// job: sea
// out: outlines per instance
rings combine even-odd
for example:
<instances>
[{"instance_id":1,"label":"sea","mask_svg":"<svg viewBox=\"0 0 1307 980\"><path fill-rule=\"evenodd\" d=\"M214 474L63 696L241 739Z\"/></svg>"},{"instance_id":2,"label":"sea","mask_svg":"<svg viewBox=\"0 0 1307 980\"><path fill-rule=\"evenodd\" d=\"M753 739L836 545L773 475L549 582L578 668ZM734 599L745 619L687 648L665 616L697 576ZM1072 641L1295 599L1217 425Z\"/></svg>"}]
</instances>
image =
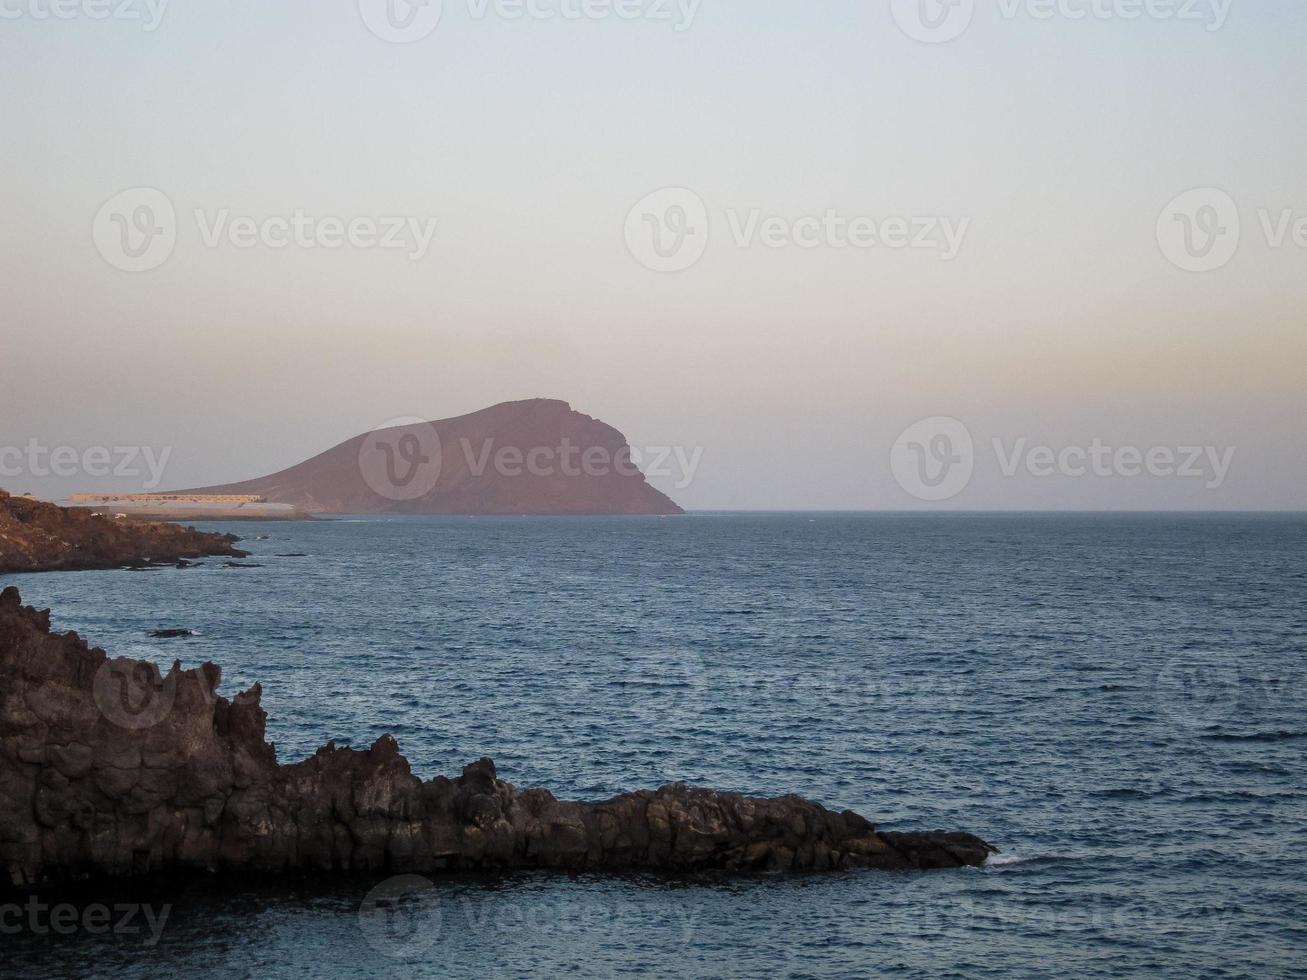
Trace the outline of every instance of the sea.
<instances>
[{"instance_id":1,"label":"sea","mask_svg":"<svg viewBox=\"0 0 1307 980\"><path fill-rule=\"evenodd\" d=\"M259 682L280 761L299 761L327 742L363 747L392 732L419 776L453 775L487 755L506 781L588 800L675 781L759 795L801 794L836 809L854 809L884 829L969 830L1002 850L985 868L950 871L670 876L522 874L391 880L383 876L140 880L39 894L40 903L74 906L62 929L0 900L0 975L60 977L994 977L1307 977L1307 515L698 513L676 518L376 518L200 525L241 535L256 567L227 569L219 558L188 569L6 576L29 604L52 607L54 623L120 656L221 665L227 697ZM114 928L89 926L91 906L109 907ZM378 915L378 895L405 894L395 914ZM151 638L158 629L185 629L193 636Z\"/></svg>"}]
</instances>

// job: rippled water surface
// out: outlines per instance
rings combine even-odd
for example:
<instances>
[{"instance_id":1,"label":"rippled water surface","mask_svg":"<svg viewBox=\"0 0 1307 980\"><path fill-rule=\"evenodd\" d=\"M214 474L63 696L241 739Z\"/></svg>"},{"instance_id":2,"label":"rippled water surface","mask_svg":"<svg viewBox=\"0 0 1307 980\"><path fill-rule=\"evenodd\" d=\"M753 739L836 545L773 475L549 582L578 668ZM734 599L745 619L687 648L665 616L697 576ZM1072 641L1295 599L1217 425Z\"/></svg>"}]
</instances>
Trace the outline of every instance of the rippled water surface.
<instances>
[{"instance_id":1,"label":"rippled water surface","mask_svg":"<svg viewBox=\"0 0 1307 980\"><path fill-rule=\"evenodd\" d=\"M1004 850L988 869L906 875L869 872L818 877L689 878L513 876L438 880L410 923L378 935L357 913L376 880L156 883L41 897L50 902L171 905L157 946L138 936L0 934L4 975L599 976L1302 976L1307 950L1307 518L1293 516L782 515L653 519L412 519L213 525L242 535L260 568L224 569L219 559L189 570L10 576L29 603L53 607L55 622L120 655L222 664L227 696L259 680L281 760L298 760L329 740L361 747L392 731L420 775L453 774L482 754L495 758L502 779L587 799L675 780L759 794L801 793L835 808L854 808L887 829L969 829ZM189 639L151 640L151 629L193 628Z\"/></svg>"}]
</instances>

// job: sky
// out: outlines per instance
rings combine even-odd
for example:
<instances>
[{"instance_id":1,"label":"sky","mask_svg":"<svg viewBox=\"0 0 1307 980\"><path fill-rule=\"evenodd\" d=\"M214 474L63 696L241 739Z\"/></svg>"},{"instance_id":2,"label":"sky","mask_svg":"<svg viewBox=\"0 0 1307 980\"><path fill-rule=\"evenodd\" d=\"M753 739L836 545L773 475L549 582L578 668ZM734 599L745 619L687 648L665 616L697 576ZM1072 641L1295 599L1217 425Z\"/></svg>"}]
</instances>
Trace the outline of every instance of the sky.
<instances>
[{"instance_id":1,"label":"sky","mask_svg":"<svg viewBox=\"0 0 1307 980\"><path fill-rule=\"evenodd\" d=\"M521 397L556 397L619 428L650 459L679 448L651 480L690 510L1307 509L1307 4L1292 0L830 0L815 5L756 0L446 0L415 9L398 0L318 0L217 4L129 0L0 0L0 263L0 487L46 496L206 485L268 474L396 418L445 418ZM64 449L61 477L40 454Z\"/></svg>"}]
</instances>

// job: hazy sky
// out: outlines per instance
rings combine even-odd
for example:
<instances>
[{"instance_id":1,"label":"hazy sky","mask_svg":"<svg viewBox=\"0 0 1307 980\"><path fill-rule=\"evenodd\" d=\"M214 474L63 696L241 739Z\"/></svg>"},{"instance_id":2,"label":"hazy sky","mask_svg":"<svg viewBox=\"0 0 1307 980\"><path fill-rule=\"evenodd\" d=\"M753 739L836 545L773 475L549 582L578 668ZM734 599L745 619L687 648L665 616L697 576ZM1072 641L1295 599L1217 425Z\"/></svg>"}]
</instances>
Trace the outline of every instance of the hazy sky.
<instances>
[{"instance_id":1,"label":"hazy sky","mask_svg":"<svg viewBox=\"0 0 1307 980\"><path fill-rule=\"evenodd\" d=\"M171 447L164 484L175 487L261 476L395 417L449 417L512 398L555 396L620 428L635 446L704 449L689 487L674 475L653 481L689 508L1307 508L1307 224L1307 29L1307 4L1292 0L1149 0L1098 0L980 0L960 37L932 44L908 36L916 1L670 0L618 0L639 18L567 17L582 0L535 0L535 15L476 0L444 0L438 27L412 44L389 43L370 30L385 6L352 0L128 5L141 19L96 19L97 0L62 0L68 20L47 16L53 0L0 0L1 261L0 447ZM974 442L973 479L939 504L920 499L891 464L891 449L908 426L934 416L959 420ZM295 217L405 220L402 248L286 246L282 224L250 248L232 242L230 221ZM135 234L136 209L101 211L120 191L157 189L175 209L176 246L157 269L124 272L104 256L105 234ZM702 200L708 224L686 212L703 257L678 272L651 271L654 220L672 241L682 213L658 206ZM53 497L78 489L141 489L142 478L41 477L25 472L0 484ZM1155 452L1158 474L1135 476L1130 454L1098 473L1077 464L1095 443ZM938 445L930 426L901 442L927 464ZM1189 217L1166 209L1190 188L1213 188L1191 202ZM628 216L645 195L670 186L684 191ZM840 248L854 226L879 243ZM922 247L897 247L897 217ZM1186 469L1184 446L1212 449Z\"/></svg>"}]
</instances>

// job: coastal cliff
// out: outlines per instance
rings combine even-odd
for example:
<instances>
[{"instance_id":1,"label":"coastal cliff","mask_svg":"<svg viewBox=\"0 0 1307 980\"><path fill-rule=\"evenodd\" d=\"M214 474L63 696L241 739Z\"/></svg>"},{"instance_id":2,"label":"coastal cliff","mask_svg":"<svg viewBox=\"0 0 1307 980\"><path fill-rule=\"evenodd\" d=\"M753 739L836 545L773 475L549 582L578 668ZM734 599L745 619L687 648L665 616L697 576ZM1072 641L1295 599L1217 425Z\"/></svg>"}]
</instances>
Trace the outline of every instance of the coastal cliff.
<instances>
[{"instance_id":1,"label":"coastal cliff","mask_svg":"<svg viewBox=\"0 0 1307 980\"><path fill-rule=\"evenodd\" d=\"M311 513L458 515L676 515L682 508L647 482L623 433L601 421L573 410L568 403L551 398L504 403L457 418L428 422L410 420L358 435L308 460L271 475L247 481L178 492L208 494L254 494L270 503L290 505Z\"/></svg>"},{"instance_id":2,"label":"coastal cliff","mask_svg":"<svg viewBox=\"0 0 1307 980\"><path fill-rule=\"evenodd\" d=\"M281 766L267 741L259 685L229 700L217 694L221 670L211 663L186 671L177 664L164 676L153 664L109 656L74 634L51 633L49 612L23 606L16 588L0 592L0 886L25 886L84 877L138 875L172 871L277 872L297 869L413 873L485 869L819 871L850 868L917 869L980 865L995 850L977 837L959 833L886 833L853 812L836 813L801 798L760 799L675 785L590 803L561 801L544 789L521 790L499 779L493 761L480 759L456 777L419 781L389 735L364 752L327 745L305 761Z\"/></svg>"},{"instance_id":3,"label":"coastal cliff","mask_svg":"<svg viewBox=\"0 0 1307 980\"><path fill-rule=\"evenodd\" d=\"M245 557L247 553L235 548L236 536L201 531L171 523L120 521L75 508L70 509L24 497L13 497L0 489L0 573L88 570L168 564L204 556Z\"/></svg>"}]
</instances>

